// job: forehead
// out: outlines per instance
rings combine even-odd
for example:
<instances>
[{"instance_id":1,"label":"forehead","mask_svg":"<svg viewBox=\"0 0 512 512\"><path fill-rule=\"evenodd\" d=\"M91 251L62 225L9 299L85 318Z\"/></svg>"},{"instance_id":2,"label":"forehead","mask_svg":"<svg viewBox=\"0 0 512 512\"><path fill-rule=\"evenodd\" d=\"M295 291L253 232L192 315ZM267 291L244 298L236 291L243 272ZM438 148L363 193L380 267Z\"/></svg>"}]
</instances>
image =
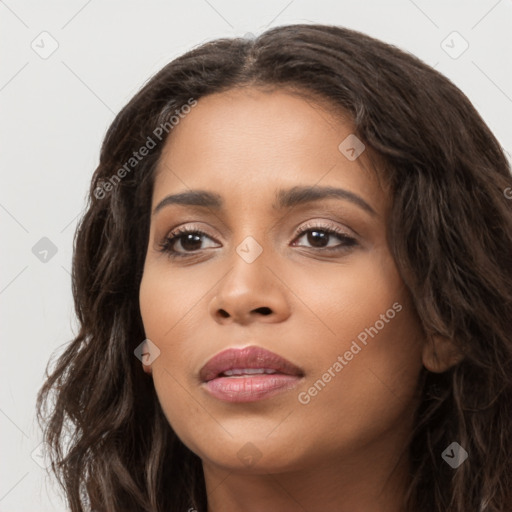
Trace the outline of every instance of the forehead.
<instances>
[{"instance_id":1,"label":"forehead","mask_svg":"<svg viewBox=\"0 0 512 512\"><path fill-rule=\"evenodd\" d=\"M376 173L372 169L365 149L357 159L351 161L344 152L347 140L351 142L355 131L351 120L325 100L307 97L288 90L247 87L214 94L201 98L196 106L174 127L167 140L158 166L153 197L154 205L166 194L191 188L214 189L228 195L236 195L239 200L253 200L265 197L274 202L276 189L297 186L333 186L355 191L383 209L388 195L380 187Z\"/></svg>"}]
</instances>

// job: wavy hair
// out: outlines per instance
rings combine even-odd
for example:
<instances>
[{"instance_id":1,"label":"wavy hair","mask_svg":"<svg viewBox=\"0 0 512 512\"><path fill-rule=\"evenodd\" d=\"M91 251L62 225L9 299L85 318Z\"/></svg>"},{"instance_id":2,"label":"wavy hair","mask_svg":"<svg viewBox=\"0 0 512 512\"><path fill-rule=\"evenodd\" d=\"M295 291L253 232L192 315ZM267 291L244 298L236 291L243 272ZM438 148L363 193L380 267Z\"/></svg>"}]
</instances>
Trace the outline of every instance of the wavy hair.
<instances>
[{"instance_id":1,"label":"wavy hair","mask_svg":"<svg viewBox=\"0 0 512 512\"><path fill-rule=\"evenodd\" d=\"M117 116L106 134L90 187L86 209L75 233L71 288L80 330L47 373L37 398L37 415L52 462L51 470L62 487L71 511L185 511L191 505L200 512L208 510L201 460L179 440L163 414L150 376L144 373L133 351L145 338L139 307L138 296L149 232L149 220L154 174L173 116L192 99L248 85L288 89L324 100L349 116L361 141L379 158L378 172L391 188L392 208L388 221L388 242L400 273L411 294L425 332L445 336L455 341L464 355L460 362L440 375L422 368L419 393L421 398L408 451L412 467L411 482L403 502L414 512L503 512L512 510L512 173L501 146L465 95L448 79L409 53L353 30L335 26L298 24L270 29L255 39L228 38L210 41L173 60L147 82ZM469 459L453 470L440 455L455 440L469 453ZM168 128L156 146L136 164L130 159L163 124ZM111 179L128 161L133 165L120 181Z\"/></svg>"}]
</instances>

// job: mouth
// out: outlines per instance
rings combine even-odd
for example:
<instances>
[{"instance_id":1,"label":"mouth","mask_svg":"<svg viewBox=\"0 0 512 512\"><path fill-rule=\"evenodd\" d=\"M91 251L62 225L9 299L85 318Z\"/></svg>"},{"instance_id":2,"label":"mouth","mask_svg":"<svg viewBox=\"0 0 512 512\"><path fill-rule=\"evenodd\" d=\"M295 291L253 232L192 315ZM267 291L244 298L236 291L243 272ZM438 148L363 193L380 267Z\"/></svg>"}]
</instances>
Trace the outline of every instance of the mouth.
<instances>
[{"instance_id":1,"label":"mouth","mask_svg":"<svg viewBox=\"0 0 512 512\"><path fill-rule=\"evenodd\" d=\"M265 399L285 391L295 388L304 376L303 370L289 361L274 353L257 346L252 346L241 349L228 349L216 355L204 365L199 374L203 388L211 395L220 400L232 402L250 402Z\"/></svg>"}]
</instances>

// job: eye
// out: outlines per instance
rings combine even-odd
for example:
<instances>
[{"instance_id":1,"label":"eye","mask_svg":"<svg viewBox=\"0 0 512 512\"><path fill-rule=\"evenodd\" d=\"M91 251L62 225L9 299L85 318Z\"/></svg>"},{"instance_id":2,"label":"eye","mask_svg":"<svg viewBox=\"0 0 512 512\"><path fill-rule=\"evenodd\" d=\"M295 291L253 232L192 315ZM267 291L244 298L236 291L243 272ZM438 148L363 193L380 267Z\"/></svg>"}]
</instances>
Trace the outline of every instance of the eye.
<instances>
[{"instance_id":1,"label":"eye","mask_svg":"<svg viewBox=\"0 0 512 512\"><path fill-rule=\"evenodd\" d=\"M358 245L357 240L353 237L349 235L339 227L334 225L322 225L308 224L300 228L296 234L296 240L303 238L310 244L309 248L319 249L322 251L342 251L354 246ZM295 242L293 245L297 245Z\"/></svg>"},{"instance_id":2,"label":"eye","mask_svg":"<svg viewBox=\"0 0 512 512\"><path fill-rule=\"evenodd\" d=\"M301 227L296 233L294 240L299 240L305 238L311 249L317 249L321 252L339 252L348 250L351 247L358 245L357 240L335 225L327 225L309 224ZM202 231L191 227L179 228L170 233L160 245L160 251L166 253L173 258L177 258L191 256L206 248L220 246L213 243L206 247L202 246L204 238L214 242L212 238ZM294 242L292 246L302 246Z\"/></svg>"},{"instance_id":3,"label":"eye","mask_svg":"<svg viewBox=\"0 0 512 512\"><path fill-rule=\"evenodd\" d=\"M199 230L192 228L178 228L169 234L161 244L160 243L161 252L166 252L172 257L185 257L206 247L201 247L203 237L206 237L212 240L207 234Z\"/></svg>"}]
</instances>

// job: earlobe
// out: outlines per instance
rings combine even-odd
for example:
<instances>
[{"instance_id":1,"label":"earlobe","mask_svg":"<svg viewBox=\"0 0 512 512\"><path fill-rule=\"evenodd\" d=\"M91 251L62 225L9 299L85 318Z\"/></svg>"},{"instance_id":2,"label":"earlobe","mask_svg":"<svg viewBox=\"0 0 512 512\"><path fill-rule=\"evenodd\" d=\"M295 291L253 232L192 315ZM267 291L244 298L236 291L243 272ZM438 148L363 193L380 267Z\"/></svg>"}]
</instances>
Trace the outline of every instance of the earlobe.
<instances>
[{"instance_id":1,"label":"earlobe","mask_svg":"<svg viewBox=\"0 0 512 512\"><path fill-rule=\"evenodd\" d=\"M443 336L436 335L429 338L425 343L422 354L422 358L423 364L427 370L436 373L441 373L446 371L460 362L465 356L453 340Z\"/></svg>"},{"instance_id":2,"label":"earlobe","mask_svg":"<svg viewBox=\"0 0 512 512\"><path fill-rule=\"evenodd\" d=\"M152 375L152 364L156 358L160 355L160 351L156 345L150 340L146 338L142 344L141 357L142 364L143 370L146 374Z\"/></svg>"}]
</instances>

